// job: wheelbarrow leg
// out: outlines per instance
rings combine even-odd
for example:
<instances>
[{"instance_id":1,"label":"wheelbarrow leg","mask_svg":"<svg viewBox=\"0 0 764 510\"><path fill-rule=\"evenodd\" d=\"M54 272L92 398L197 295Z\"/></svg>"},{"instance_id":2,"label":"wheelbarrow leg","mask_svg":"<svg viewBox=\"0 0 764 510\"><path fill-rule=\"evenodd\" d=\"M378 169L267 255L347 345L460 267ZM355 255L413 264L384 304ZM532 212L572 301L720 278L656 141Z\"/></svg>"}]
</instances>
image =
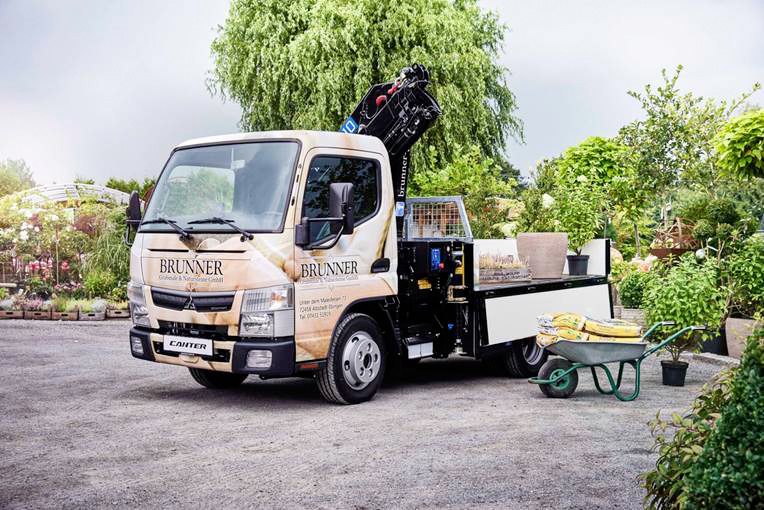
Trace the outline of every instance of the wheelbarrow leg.
<instances>
[{"instance_id":1,"label":"wheelbarrow leg","mask_svg":"<svg viewBox=\"0 0 764 510\"><path fill-rule=\"evenodd\" d=\"M628 361L622 363L621 368L622 368L624 363L627 363L633 367L635 371L635 384L634 391L630 395L626 396L622 395L618 389L614 389L614 393L617 398L622 401L632 401L639 396L640 388L641 359L636 360L632 360Z\"/></svg>"},{"instance_id":2,"label":"wheelbarrow leg","mask_svg":"<svg viewBox=\"0 0 764 510\"><path fill-rule=\"evenodd\" d=\"M618 376L615 384L614 385L608 368L604 364L596 365L590 367L596 388L600 393L607 395L612 395L619 389L622 381L624 364L627 362L620 362ZM601 386L596 372L595 367L601 367L605 372L608 377L608 381L611 386L611 390L604 390Z\"/></svg>"}]
</instances>

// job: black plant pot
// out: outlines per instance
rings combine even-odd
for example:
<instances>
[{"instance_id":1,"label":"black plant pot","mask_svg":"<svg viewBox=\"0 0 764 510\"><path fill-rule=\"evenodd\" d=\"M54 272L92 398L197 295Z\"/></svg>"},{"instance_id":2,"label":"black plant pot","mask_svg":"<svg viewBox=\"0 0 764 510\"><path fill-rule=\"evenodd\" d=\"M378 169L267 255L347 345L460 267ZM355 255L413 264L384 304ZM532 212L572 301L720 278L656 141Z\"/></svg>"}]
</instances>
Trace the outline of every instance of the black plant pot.
<instances>
[{"instance_id":1,"label":"black plant pot","mask_svg":"<svg viewBox=\"0 0 764 510\"><path fill-rule=\"evenodd\" d=\"M586 275L588 270L588 265L589 255L567 255L568 269L569 275Z\"/></svg>"},{"instance_id":2,"label":"black plant pot","mask_svg":"<svg viewBox=\"0 0 764 510\"><path fill-rule=\"evenodd\" d=\"M701 347L701 352L710 353L719 355L728 356L728 352L725 332L723 328L722 329L717 337L704 341Z\"/></svg>"},{"instance_id":3,"label":"black plant pot","mask_svg":"<svg viewBox=\"0 0 764 510\"><path fill-rule=\"evenodd\" d=\"M663 385L674 386L684 386L688 363L680 361L675 362L672 360L661 360L662 370Z\"/></svg>"}]
</instances>

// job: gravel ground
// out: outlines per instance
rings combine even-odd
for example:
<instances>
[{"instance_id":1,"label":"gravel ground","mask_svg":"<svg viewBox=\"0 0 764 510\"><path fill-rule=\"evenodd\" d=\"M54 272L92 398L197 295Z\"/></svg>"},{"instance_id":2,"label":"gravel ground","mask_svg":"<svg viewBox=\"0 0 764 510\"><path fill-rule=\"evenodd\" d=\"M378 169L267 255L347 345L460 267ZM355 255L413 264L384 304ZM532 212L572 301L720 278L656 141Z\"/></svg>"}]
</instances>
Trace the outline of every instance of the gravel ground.
<instances>
[{"instance_id":1,"label":"gravel ground","mask_svg":"<svg viewBox=\"0 0 764 510\"><path fill-rule=\"evenodd\" d=\"M640 508L643 494L635 478L655 462L647 422L659 410L682 410L720 367L693 360L684 389L661 386L659 364L654 357L644 364L642 394L636 402L624 403L597 393L588 374L581 374L578 392L568 400L548 399L524 380L499 378L478 361L457 358L425 361L384 387L373 401L356 406L337 406L324 403L311 379L261 380L251 377L239 389L217 392L198 387L185 369L133 359L128 351L128 322L65 323L0 320L0 508L184 507L335 508Z\"/></svg>"}]
</instances>

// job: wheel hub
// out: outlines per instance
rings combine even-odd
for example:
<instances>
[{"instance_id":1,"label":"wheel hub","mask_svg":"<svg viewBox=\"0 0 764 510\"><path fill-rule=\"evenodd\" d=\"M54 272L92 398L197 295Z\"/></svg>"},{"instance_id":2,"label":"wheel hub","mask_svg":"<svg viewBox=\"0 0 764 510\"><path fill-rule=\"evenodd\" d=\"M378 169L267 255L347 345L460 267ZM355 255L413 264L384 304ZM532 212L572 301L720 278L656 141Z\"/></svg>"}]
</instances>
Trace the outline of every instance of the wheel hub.
<instances>
[{"instance_id":1,"label":"wheel hub","mask_svg":"<svg viewBox=\"0 0 764 510\"><path fill-rule=\"evenodd\" d=\"M567 387L570 383L570 379L569 375L566 375L553 383L550 384L557 389L563 389ZM549 379L553 379L557 377L566 371L562 369L556 369L550 375Z\"/></svg>"},{"instance_id":2,"label":"wheel hub","mask_svg":"<svg viewBox=\"0 0 764 510\"><path fill-rule=\"evenodd\" d=\"M370 384L378 376L381 364L381 354L378 345L374 342L369 334L363 331L358 331L347 341L343 350L342 361L342 372L345 380L350 387L356 390L361 390Z\"/></svg>"}]
</instances>

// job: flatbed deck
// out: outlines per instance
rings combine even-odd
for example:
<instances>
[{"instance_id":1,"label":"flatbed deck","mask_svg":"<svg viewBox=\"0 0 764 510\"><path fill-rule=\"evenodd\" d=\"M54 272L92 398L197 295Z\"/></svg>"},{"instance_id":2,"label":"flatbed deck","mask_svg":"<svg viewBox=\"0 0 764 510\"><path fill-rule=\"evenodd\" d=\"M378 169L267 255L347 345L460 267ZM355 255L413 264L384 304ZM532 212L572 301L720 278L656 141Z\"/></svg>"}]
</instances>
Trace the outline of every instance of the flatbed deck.
<instances>
[{"instance_id":1,"label":"flatbed deck","mask_svg":"<svg viewBox=\"0 0 764 510\"><path fill-rule=\"evenodd\" d=\"M549 279L536 279L509 283L487 284L480 284L478 289L474 291L484 297L524 294L593 285L607 284L607 275L587 275L575 276L565 275L561 278Z\"/></svg>"}]
</instances>

